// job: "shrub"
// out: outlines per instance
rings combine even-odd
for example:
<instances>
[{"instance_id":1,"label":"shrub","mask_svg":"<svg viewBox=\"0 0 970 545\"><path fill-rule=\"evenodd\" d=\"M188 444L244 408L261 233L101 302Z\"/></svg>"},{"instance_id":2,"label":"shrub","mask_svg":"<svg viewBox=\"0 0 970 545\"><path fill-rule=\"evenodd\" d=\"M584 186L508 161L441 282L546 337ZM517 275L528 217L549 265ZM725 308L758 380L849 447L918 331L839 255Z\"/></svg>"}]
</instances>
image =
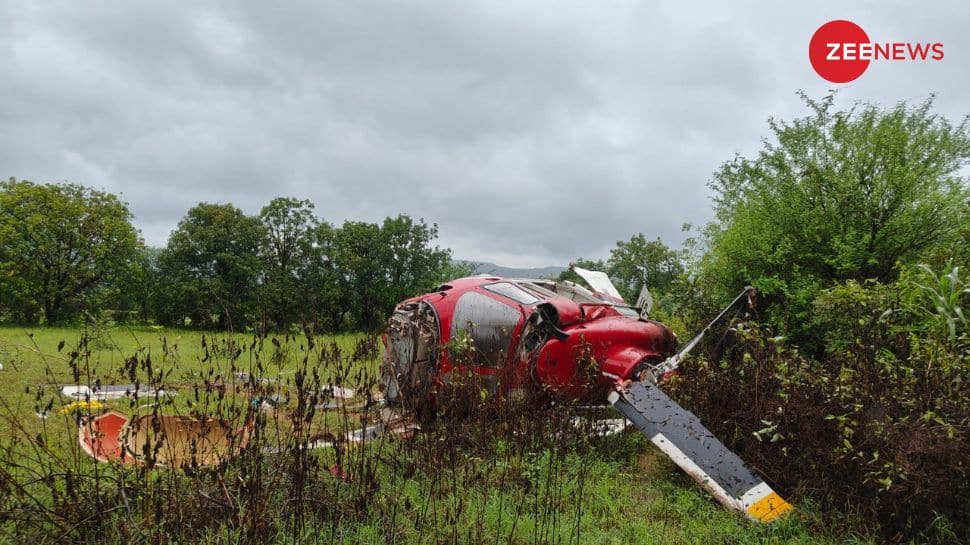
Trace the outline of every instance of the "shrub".
<instances>
[{"instance_id":1,"label":"shrub","mask_svg":"<svg viewBox=\"0 0 970 545\"><path fill-rule=\"evenodd\" d=\"M743 323L738 328L740 341L717 366L702 359L684 367L684 375L673 384L676 397L708 423L713 432L783 490L797 497L809 497L876 518L885 540L914 539L943 542L952 539L970 540L970 525L966 519L965 500L970 492L970 402L965 383L970 361L944 318L958 313L918 304L935 298L939 290L928 289L931 276L951 288L960 284L957 273L944 282L926 268L906 273L899 285L849 282L826 290L813 302L812 327L824 346L824 356L813 360L761 327Z\"/></svg>"}]
</instances>

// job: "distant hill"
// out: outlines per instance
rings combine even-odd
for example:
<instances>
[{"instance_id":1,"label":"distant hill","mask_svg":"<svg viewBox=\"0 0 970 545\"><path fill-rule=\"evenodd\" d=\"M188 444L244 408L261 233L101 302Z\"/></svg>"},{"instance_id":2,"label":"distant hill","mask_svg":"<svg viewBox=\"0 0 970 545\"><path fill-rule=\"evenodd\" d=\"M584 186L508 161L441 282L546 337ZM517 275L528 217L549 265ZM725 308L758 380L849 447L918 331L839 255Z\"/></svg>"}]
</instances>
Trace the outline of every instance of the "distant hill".
<instances>
[{"instance_id":1,"label":"distant hill","mask_svg":"<svg viewBox=\"0 0 970 545\"><path fill-rule=\"evenodd\" d=\"M534 268L516 268L499 266L493 263L468 260L455 260L461 263L471 263L476 266L474 274L488 274L505 277L520 278L555 278L567 268L560 266L550 266Z\"/></svg>"}]
</instances>

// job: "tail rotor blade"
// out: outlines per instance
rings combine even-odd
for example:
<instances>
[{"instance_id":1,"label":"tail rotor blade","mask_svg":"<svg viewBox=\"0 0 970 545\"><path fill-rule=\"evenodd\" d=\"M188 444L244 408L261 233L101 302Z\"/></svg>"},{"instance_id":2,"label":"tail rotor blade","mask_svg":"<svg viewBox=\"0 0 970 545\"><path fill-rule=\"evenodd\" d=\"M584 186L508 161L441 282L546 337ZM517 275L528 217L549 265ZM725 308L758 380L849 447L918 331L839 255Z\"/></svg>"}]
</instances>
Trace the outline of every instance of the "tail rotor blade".
<instances>
[{"instance_id":1,"label":"tail rotor blade","mask_svg":"<svg viewBox=\"0 0 970 545\"><path fill-rule=\"evenodd\" d=\"M724 506L740 512L753 520L769 522L792 510L792 506L771 489L767 484L750 470L739 457L724 446L700 421L695 415L680 406L651 382L643 381L633 383L622 391L615 391L610 394L609 401L659 448Z\"/></svg>"}]
</instances>

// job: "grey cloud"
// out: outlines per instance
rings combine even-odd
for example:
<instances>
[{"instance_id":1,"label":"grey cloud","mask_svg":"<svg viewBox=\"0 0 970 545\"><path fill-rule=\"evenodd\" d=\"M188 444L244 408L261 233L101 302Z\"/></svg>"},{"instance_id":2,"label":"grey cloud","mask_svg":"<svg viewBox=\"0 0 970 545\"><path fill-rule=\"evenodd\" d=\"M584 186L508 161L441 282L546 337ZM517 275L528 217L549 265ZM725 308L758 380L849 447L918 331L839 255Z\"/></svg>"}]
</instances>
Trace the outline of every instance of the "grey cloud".
<instances>
[{"instance_id":1,"label":"grey cloud","mask_svg":"<svg viewBox=\"0 0 970 545\"><path fill-rule=\"evenodd\" d=\"M843 90L839 100L916 101L936 90L939 110L954 119L970 111L963 60L970 44L963 31L969 18L959 5L798 5L774 3L714 4L701 8L686 4L553 3L339 2L194 4L51 2L0 6L0 175L52 181L71 180L119 192L128 201L147 240L160 246L187 208L199 201L230 201L253 213L278 194L313 199L321 216L336 224L348 219L375 221L401 212L439 223L442 241L460 256L516 266L561 263L580 256L601 258L615 242L639 231L677 245L682 223L711 220L707 180L722 161L758 150L769 115L785 118L803 113L796 89L818 96L831 87L813 73L806 59L808 38L818 25L833 18L853 18L874 38L943 40L948 54L943 64L874 64L866 75Z\"/></svg>"}]
</instances>

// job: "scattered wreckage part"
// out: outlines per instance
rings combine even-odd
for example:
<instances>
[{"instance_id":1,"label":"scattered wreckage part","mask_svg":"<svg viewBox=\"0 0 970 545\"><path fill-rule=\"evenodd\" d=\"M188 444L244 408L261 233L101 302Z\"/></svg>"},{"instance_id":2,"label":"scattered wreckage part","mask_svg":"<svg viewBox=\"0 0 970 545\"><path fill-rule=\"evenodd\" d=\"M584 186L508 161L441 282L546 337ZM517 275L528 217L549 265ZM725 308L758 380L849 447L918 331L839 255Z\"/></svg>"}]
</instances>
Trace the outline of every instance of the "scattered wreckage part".
<instances>
[{"instance_id":1,"label":"scattered wreckage part","mask_svg":"<svg viewBox=\"0 0 970 545\"><path fill-rule=\"evenodd\" d=\"M322 396L340 399L352 399L356 397L357 393L355 389L343 387L332 384L326 384L318 387L318 393ZM261 377L256 380L257 383L267 385L275 385L280 384L280 380L268 377ZM249 382L252 378L251 374L244 372L236 372L232 374L236 379L245 382Z\"/></svg>"},{"instance_id":2,"label":"scattered wreckage part","mask_svg":"<svg viewBox=\"0 0 970 545\"><path fill-rule=\"evenodd\" d=\"M177 392L158 389L142 385L130 384L120 385L88 386L84 385L65 385L61 387L61 394L65 396L81 400L86 399L106 400L119 399L126 397L133 397L166 396L175 395Z\"/></svg>"},{"instance_id":3,"label":"scattered wreckage part","mask_svg":"<svg viewBox=\"0 0 970 545\"><path fill-rule=\"evenodd\" d=\"M594 290L595 294L599 296L607 302L619 304L626 304L621 295L612 283L607 274L603 272L584 269L571 264L569 268L578 275Z\"/></svg>"},{"instance_id":4,"label":"scattered wreckage part","mask_svg":"<svg viewBox=\"0 0 970 545\"><path fill-rule=\"evenodd\" d=\"M332 448L339 446L350 445L354 445L380 437L385 432L385 427L381 424L376 424L348 432L339 440L332 436L308 442L306 448L309 449Z\"/></svg>"},{"instance_id":5,"label":"scattered wreckage part","mask_svg":"<svg viewBox=\"0 0 970 545\"><path fill-rule=\"evenodd\" d=\"M379 424L348 432L342 442L331 440L321 440L308 443L306 449L327 448L335 448L359 445L371 440L390 434L409 440L420 428L409 419L401 419L395 422ZM353 477L338 464L330 466L330 472L333 476L345 481L351 481Z\"/></svg>"},{"instance_id":6,"label":"scattered wreckage part","mask_svg":"<svg viewBox=\"0 0 970 545\"><path fill-rule=\"evenodd\" d=\"M97 460L103 462L114 461L138 465L151 463L157 465L172 467L190 467L216 465L235 456L248 445L254 423L250 422L237 429L223 419L201 419L185 416L170 416L148 415L132 418L116 411L109 411L90 420L82 419L79 425L79 439L82 449Z\"/></svg>"},{"instance_id":7,"label":"scattered wreckage part","mask_svg":"<svg viewBox=\"0 0 970 545\"><path fill-rule=\"evenodd\" d=\"M224 419L202 419L185 416L147 415L132 420L128 426L128 434L123 444L127 453L144 463L150 460L157 464L175 467L184 467L216 465L236 456L248 444L254 423L249 422L239 428Z\"/></svg>"},{"instance_id":8,"label":"scattered wreckage part","mask_svg":"<svg viewBox=\"0 0 970 545\"><path fill-rule=\"evenodd\" d=\"M79 400L69 403L58 409L57 413L62 415L71 413L77 411L91 411L100 410L106 408L106 405L99 401L94 399L90 400Z\"/></svg>"},{"instance_id":9,"label":"scattered wreckage part","mask_svg":"<svg viewBox=\"0 0 970 545\"><path fill-rule=\"evenodd\" d=\"M321 395L326 400L313 405L316 410L347 410L351 411L365 408L369 406L366 399L357 399L354 395L346 396L339 396ZM259 406L264 409L276 409L289 403L289 396L285 394L272 394L263 396L253 396L252 401L254 406ZM354 390L344 388L343 390L354 392Z\"/></svg>"},{"instance_id":10,"label":"scattered wreckage part","mask_svg":"<svg viewBox=\"0 0 970 545\"><path fill-rule=\"evenodd\" d=\"M622 390L611 392L608 400L659 448L724 506L742 513L756 521L771 522L794 508L750 470L738 456L724 446L700 421L695 415L680 406L650 381L633 382Z\"/></svg>"},{"instance_id":11,"label":"scattered wreckage part","mask_svg":"<svg viewBox=\"0 0 970 545\"><path fill-rule=\"evenodd\" d=\"M340 398L335 398L315 405L314 408L318 410L335 410L358 411L366 408L369 406L366 400L358 400L353 403L349 403Z\"/></svg>"},{"instance_id":12,"label":"scattered wreckage part","mask_svg":"<svg viewBox=\"0 0 970 545\"><path fill-rule=\"evenodd\" d=\"M287 404L289 400L288 396L279 394L272 394L265 396L256 396L252 398L253 404L258 404L261 406L275 408Z\"/></svg>"},{"instance_id":13,"label":"scattered wreckage part","mask_svg":"<svg viewBox=\"0 0 970 545\"><path fill-rule=\"evenodd\" d=\"M234 372L233 375L235 379L245 382L249 382L252 378L250 374L246 372ZM266 377L262 377L255 381L261 384L275 384L278 380Z\"/></svg>"},{"instance_id":14,"label":"scattered wreckage part","mask_svg":"<svg viewBox=\"0 0 970 545\"><path fill-rule=\"evenodd\" d=\"M601 437L605 437L615 435L624 431L629 425L629 420L622 418L596 419L577 417L571 417L571 424L576 428L581 429L588 428L594 436Z\"/></svg>"},{"instance_id":15,"label":"scattered wreckage part","mask_svg":"<svg viewBox=\"0 0 970 545\"><path fill-rule=\"evenodd\" d=\"M644 285L639 293L635 308L640 309L640 318L647 319L654 304L654 300L653 296L646 285Z\"/></svg>"},{"instance_id":16,"label":"scattered wreckage part","mask_svg":"<svg viewBox=\"0 0 970 545\"><path fill-rule=\"evenodd\" d=\"M386 333L383 338L385 349L381 369L380 387L387 403L417 403L425 400L432 387L438 364L439 323L437 314L432 306L424 301L404 305L395 310L389 321Z\"/></svg>"},{"instance_id":17,"label":"scattered wreckage part","mask_svg":"<svg viewBox=\"0 0 970 545\"><path fill-rule=\"evenodd\" d=\"M337 398L313 405L315 410L324 411L332 411L336 410L350 412L356 412L367 409L369 406L366 400L358 400L352 403ZM263 397L254 397L252 402L254 407L258 407L262 411L274 414L282 408L286 407L288 400L285 396L274 395Z\"/></svg>"},{"instance_id":18,"label":"scattered wreckage part","mask_svg":"<svg viewBox=\"0 0 970 545\"><path fill-rule=\"evenodd\" d=\"M79 425L79 439L80 445L85 452L100 462L119 461L123 459L122 435L130 420L128 416L116 411L110 410L99 416L91 419L82 419Z\"/></svg>"},{"instance_id":19,"label":"scattered wreckage part","mask_svg":"<svg viewBox=\"0 0 970 545\"><path fill-rule=\"evenodd\" d=\"M379 420L385 431L392 434L409 440L415 432L420 431L420 427L415 421L413 417L402 415L397 409L384 406L379 412Z\"/></svg>"},{"instance_id":20,"label":"scattered wreckage part","mask_svg":"<svg viewBox=\"0 0 970 545\"><path fill-rule=\"evenodd\" d=\"M308 442L305 448L310 449L333 448L357 445L383 436L387 434L400 437L408 440L421 428L411 418L402 416L395 411L388 409L382 409L378 423L347 432L339 439L330 434ZM278 448L263 450L268 453L280 453Z\"/></svg>"},{"instance_id":21,"label":"scattered wreckage part","mask_svg":"<svg viewBox=\"0 0 970 545\"><path fill-rule=\"evenodd\" d=\"M342 387L334 385L325 385L319 389L321 394L327 397L346 400L355 398L357 394L355 389Z\"/></svg>"},{"instance_id":22,"label":"scattered wreckage part","mask_svg":"<svg viewBox=\"0 0 970 545\"><path fill-rule=\"evenodd\" d=\"M357 393L355 389L343 387L332 384L325 384L318 388L317 392L322 396L340 399L352 399L356 397ZM263 377L256 380L257 383L265 385L281 385L281 382L277 379L267 377ZM245 382L249 382L252 378L250 374L245 372L235 372L233 374L235 379ZM284 384L282 386L289 386Z\"/></svg>"}]
</instances>

